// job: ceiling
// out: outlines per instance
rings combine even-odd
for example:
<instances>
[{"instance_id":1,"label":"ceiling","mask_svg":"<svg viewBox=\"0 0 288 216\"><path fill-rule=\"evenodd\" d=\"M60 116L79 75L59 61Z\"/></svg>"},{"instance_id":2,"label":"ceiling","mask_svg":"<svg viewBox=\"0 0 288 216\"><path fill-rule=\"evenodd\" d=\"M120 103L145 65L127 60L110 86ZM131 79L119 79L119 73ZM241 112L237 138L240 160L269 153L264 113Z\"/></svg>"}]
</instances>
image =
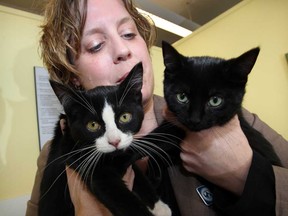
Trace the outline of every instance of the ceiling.
<instances>
[{"instance_id":1,"label":"ceiling","mask_svg":"<svg viewBox=\"0 0 288 216\"><path fill-rule=\"evenodd\" d=\"M232 7L238 3L242 1L242 0L176 0L134 0L137 6L142 9L159 16L181 26L193 31L206 23L210 21L219 15ZM3 5L26 11L38 14L42 14L41 13L45 0L0 0L0 5ZM163 39L171 43L172 43L182 38L181 37L161 29L157 28L157 37L156 46L161 46L161 42Z\"/></svg>"}]
</instances>

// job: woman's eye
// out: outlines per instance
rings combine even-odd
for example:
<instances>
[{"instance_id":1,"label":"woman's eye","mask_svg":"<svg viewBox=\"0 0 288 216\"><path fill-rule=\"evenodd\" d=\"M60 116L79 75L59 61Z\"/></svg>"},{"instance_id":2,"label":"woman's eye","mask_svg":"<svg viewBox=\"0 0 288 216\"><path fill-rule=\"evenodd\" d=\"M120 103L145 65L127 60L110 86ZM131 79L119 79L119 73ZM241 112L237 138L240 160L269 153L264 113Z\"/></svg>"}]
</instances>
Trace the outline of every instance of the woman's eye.
<instances>
[{"instance_id":1,"label":"woman's eye","mask_svg":"<svg viewBox=\"0 0 288 216\"><path fill-rule=\"evenodd\" d=\"M189 102L189 100L185 93L180 93L176 95L177 101L180 103L184 104Z\"/></svg>"},{"instance_id":2,"label":"woman's eye","mask_svg":"<svg viewBox=\"0 0 288 216\"><path fill-rule=\"evenodd\" d=\"M132 114L130 113L124 113L120 116L119 121L121 124L129 123L132 119Z\"/></svg>"},{"instance_id":3,"label":"woman's eye","mask_svg":"<svg viewBox=\"0 0 288 216\"><path fill-rule=\"evenodd\" d=\"M208 102L208 105L212 107L220 107L218 106L222 105L223 101L222 97L216 96L214 96L210 98Z\"/></svg>"},{"instance_id":4,"label":"woman's eye","mask_svg":"<svg viewBox=\"0 0 288 216\"><path fill-rule=\"evenodd\" d=\"M128 40L135 38L136 34L134 33L126 33L128 34L123 34L123 36L121 36L125 39L129 39Z\"/></svg>"},{"instance_id":5,"label":"woman's eye","mask_svg":"<svg viewBox=\"0 0 288 216\"><path fill-rule=\"evenodd\" d=\"M88 49L89 53L95 53L99 51L102 47L104 43L103 41L102 43L100 43Z\"/></svg>"},{"instance_id":6,"label":"woman's eye","mask_svg":"<svg viewBox=\"0 0 288 216\"><path fill-rule=\"evenodd\" d=\"M100 124L94 121L89 121L91 122L88 122L86 126L89 131L94 132L98 131L101 127Z\"/></svg>"}]
</instances>

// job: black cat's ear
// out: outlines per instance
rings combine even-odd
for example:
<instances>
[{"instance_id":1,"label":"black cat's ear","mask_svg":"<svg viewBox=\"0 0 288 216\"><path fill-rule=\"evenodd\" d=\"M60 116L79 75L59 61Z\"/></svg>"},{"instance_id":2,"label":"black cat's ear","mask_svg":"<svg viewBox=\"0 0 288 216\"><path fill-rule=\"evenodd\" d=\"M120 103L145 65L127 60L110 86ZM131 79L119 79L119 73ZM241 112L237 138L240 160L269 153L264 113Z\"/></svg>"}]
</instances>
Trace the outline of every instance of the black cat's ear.
<instances>
[{"instance_id":1,"label":"black cat's ear","mask_svg":"<svg viewBox=\"0 0 288 216\"><path fill-rule=\"evenodd\" d=\"M259 47L256 47L244 53L238 57L233 59L229 60L230 65L229 74L230 79L232 79L236 82L242 83L246 83L248 78L248 76L252 69L257 59L260 49Z\"/></svg>"},{"instance_id":2,"label":"black cat's ear","mask_svg":"<svg viewBox=\"0 0 288 216\"><path fill-rule=\"evenodd\" d=\"M120 88L124 90L129 90L129 92L138 93L142 94L141 93L142 86L143 80L143 69L142 62L141 62L137 64L136 64L132 69L129 74L125 79L120 85Z\"/></svg>"},{"instance_id":3,"label":"black cat's ear","mask_svg":"<svg viewBox=\"0 0 288 216\"><path fill-rule=\"evenodd\" d=\"M71 88L69 88L69 87L57 82L50 80L49 81L51 86L55 94L62 105L63 105L65 101L67 98L67 96L71 94Z\"/></svg>"},{"instance_id":4,"label":"black cat's ear","mask_svg":"<svg viewBox=\"0 0 288 216\"><path fill-rule=\"evenodd\" d=\"M162 41L162 52L164 60L164 64L167 69L171 69L172 70L178 68L182 66L182 60L183 56L171 45L167 42L166 41Z\"/></svg>"}]
</instances>

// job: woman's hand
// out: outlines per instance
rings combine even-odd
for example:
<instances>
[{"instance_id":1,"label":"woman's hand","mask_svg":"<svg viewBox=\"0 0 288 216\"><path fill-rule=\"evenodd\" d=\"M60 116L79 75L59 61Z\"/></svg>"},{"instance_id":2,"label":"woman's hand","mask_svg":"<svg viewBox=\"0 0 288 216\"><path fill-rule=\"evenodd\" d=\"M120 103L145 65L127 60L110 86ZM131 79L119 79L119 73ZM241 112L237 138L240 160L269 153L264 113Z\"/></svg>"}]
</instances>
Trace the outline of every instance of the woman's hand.
<instances>
[{"instance_id":1,"label":"woman's hand","mask_svg":"<svg viewBox=\"0 0 288 216\"><path fill-rule=\"evenodd\" d=\"M66 167L66 171L68 182L69 191L72 202L74 206L76 216L88 216L92 215L103 216L110 216L112 215L110 211L95 197L91 194L91 192L87 189L86 185L82 182L80 177L77 172L70 168ZM128 189L132 190L134 179L134 172L131 166L127 169L126 173L122 179L126 182Z\"/></svg>"},{"instance_id":2,"label":"woman's hand","mask_svg":"<svg viewBox=\"0 0 288 216\"><path fill-rule=\"evenodd\" d=\"M181 145L182 151L180 155L184 167L187 171L192 172L201 176L207 180L237 195L241 195L243 191L251 163L252 159L252 150L240 126L238 116L236 116L223 126L217 126L198 132L192 132L185 128L186 136ZM175 122L175 118L168 110L165 114L171 121Z\"/></svg>"},{"instance_id":3,"label":"woman's hand","mask_svg":"<svg viewBox=\"0 0 288 216\"><path fill-rule=\"evenodd\" d=\"M79 174L72 169L67 167L66 171L68 182L69 191L72 202L74 206L75 212L75 216L92 216L96 215L103 216L108 216L112 215L105 206L96 199L88 190L86 186L81 180Z\"/></svg>"}]
</instances>

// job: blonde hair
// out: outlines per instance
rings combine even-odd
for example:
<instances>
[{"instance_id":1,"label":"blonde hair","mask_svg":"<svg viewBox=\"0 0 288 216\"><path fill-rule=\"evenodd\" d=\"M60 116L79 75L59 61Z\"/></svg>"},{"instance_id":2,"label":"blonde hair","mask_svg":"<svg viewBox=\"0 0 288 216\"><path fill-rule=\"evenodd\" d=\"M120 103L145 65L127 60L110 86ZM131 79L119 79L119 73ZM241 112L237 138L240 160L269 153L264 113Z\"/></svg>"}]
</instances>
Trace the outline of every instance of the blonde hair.
<instances>
[{"instance_id":1,"label":"blonde hair","mask_svg":"<svg viewBox=\"0 0 288 216\"><path fill-rule=\"evenodd\" d=\"M50 78L58 82L69 84L72 77L78 76L78 72L73 64L74 58L78 56L80 51L80 46L84 25L85 25L87 8L87 0L49 0L45 8L44 17L44 22L42 26L42 35L40 40L41 54L44 63L50 75ZM139 32L145 41L148 49L153 45L156 35L155 27L152 21L147 17L145 17L138 12L133 3L132 0L122 0L126 9L135 22Z\"/></svg>"}]
</instances>

